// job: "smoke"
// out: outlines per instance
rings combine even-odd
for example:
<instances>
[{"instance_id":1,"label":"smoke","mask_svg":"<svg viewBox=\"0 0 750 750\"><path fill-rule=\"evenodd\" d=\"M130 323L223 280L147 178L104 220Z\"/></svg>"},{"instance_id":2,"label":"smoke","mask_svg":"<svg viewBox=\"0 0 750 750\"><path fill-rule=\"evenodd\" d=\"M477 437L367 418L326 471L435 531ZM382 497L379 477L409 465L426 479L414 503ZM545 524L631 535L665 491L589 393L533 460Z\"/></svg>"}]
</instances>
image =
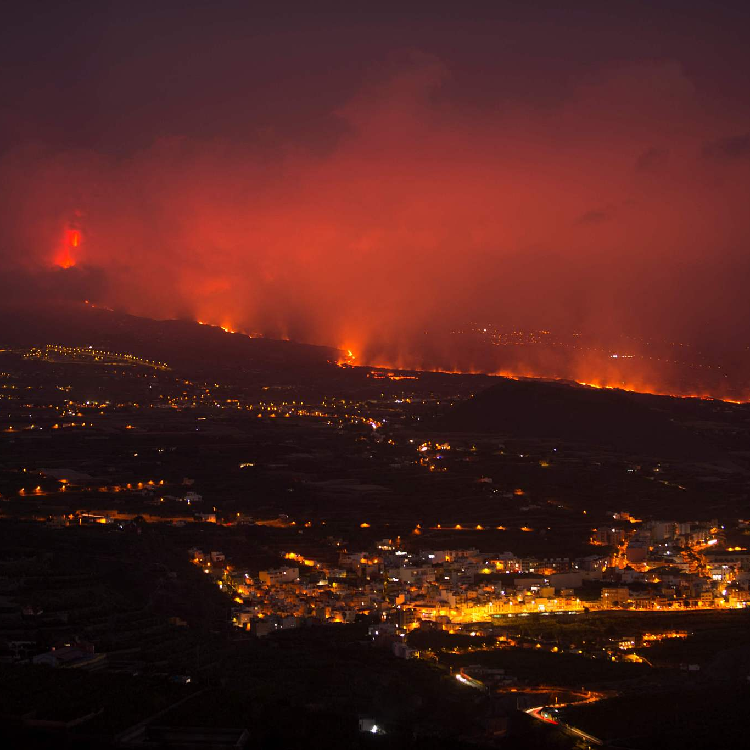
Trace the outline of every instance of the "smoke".
<instances>
[{"instance_id":1,"label":"smoke","mask_svg":"<svg viewBox=\"0 0 750 750\"><path fill-rule=\"evenodd\" d=\"M238 330L348 348L362 360L425 364L417 350L425 330L445 330L478 318L513 327L649 336L731 348L746 340L750 303L746 290L750 220L747 203L750 180L746 125L706 99L674 60L611 64L581 76L554 101L506 97L478 105L456 97L451 68L432 55L409 53L368 74L360 90L314 125L316 139L253 132L231 138L167 135L126 154L22 144L4 154L0 166L5 198L0 213L4 236L0 258L5 292L44 296L62 290L129 312L156 317L188 317ZM53 269L72 222L81 232L70 273Z\"/></svg>"}]
</instances>

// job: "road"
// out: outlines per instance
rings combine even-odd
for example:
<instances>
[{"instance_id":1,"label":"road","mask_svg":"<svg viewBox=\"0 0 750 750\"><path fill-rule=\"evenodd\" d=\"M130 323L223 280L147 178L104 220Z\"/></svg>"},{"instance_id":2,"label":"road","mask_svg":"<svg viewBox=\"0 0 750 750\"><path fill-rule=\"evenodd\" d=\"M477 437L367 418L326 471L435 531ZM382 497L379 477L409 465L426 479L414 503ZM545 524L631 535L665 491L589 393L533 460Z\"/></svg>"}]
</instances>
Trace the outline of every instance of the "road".
<instances>
[{"instance_id":1,"label":"road","mask_svg":"<svg viewBox=\"0 0 750 750\"><path fill-rule=\"evenodd\" d=\"M591 745L598 746L603 746L604 742L600 739L586 733L581 730L543 713L549 706L538 706L526 710L527 714L540 721L558 726L564 732L569 735L583 740ZM591 693L585 700L576 702L576 704L596 702L603 697L601 694ZM570 704L558 704L558 708Z\"/></svg>"}]
</instances>

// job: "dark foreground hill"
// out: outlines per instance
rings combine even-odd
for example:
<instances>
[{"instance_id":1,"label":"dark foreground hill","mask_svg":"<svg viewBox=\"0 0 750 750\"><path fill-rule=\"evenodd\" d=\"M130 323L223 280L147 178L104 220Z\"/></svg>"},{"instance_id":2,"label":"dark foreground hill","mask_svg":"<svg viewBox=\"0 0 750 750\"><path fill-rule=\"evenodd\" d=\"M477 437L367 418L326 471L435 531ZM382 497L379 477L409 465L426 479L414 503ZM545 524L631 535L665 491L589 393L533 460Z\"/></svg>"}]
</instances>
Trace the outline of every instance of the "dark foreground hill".
<instances>
[{"instance_id":1,"label":"dark foreground hill","mask_svg":"<svg viewBox=\"0 0 750 750\"><path fill-rule=\"evenodd\" d=\"M493 386L454 408L442 421L441 428L449 432L499 434L520 438L554 438L564 442L606 447L621 453L700 461L713 461L722 457L722 451L686 426L689 421L708 418L713 402L698 400L645 395L616 390L599 390L573 384L541 381L501 379Z\"/></svg>"}]
</instances>

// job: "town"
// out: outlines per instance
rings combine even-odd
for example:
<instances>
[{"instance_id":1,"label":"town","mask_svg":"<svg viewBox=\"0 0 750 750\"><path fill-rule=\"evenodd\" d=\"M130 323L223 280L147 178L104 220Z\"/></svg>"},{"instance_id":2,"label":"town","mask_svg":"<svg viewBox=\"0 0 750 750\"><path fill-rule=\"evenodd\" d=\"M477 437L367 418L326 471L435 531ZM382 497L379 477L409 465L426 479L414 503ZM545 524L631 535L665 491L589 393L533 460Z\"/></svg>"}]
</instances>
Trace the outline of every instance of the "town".
<instances>
[{"instance_id":1,"label":"town","mask_svg":"<svg viewBox=\"0 0 750 750\"><path fill-rule=\"evenodd\" d=\"M745 608L750 600L750 555L744 547L725 547L726 534L716 521L705 524L685 522L641 522L619 513L632 528L597 527L592 543L617 548L610 555L590 555L576 559L520 557L508 552L492 554L475 549L421 549L410 551L418 542L387 539L379 540L371 550L349 551L338 538L327 537L328 547L319 547L320 560L293 551L283 552L284 564L276 568L248 571L231 564L222 552L190 549L192 560L235 602L232 623L261 637L278 630L311 624L355 622L359 616L372 616L378 623L372 632L404 637L412 630L427 623L447 632L483 635L506 629L511 618L537 614L557 615L612 610L665 610ZM750 528L746 521L731 531L740 536Z\"/></svg>"}]
</instances>

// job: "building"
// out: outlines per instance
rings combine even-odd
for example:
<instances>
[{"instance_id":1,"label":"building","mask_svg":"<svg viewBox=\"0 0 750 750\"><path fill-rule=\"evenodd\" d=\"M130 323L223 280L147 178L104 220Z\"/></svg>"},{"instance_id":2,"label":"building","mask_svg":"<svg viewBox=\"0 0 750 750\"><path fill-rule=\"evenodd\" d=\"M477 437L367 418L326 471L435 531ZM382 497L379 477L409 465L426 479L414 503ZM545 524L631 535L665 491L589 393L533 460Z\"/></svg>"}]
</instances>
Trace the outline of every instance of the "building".
<instances>
[{"instance_id":1,"label":"building","mask_svg":"<svg viewBox=\"0 0 750 750\"><path fill-rule=\"evenodd\" d=\"M619 606L620 607L630 599L630 593L627 587L617 586L619 587L604 587L601 592L601 601L602 607L607 608Z\"/></svg>"},{"instance_id":2,"label":"building","mask_svg":"<svg viewBox=\"0 0 750 750\"><path fill-rule=\"evenodd\" d=\"M299 568L295 567L287 567L285 566L280 568L267 570L259 572L258 578L260 582L268 586L279 585L286 583L294 582L299 580Z\"/></svg>"}]
</instances>

